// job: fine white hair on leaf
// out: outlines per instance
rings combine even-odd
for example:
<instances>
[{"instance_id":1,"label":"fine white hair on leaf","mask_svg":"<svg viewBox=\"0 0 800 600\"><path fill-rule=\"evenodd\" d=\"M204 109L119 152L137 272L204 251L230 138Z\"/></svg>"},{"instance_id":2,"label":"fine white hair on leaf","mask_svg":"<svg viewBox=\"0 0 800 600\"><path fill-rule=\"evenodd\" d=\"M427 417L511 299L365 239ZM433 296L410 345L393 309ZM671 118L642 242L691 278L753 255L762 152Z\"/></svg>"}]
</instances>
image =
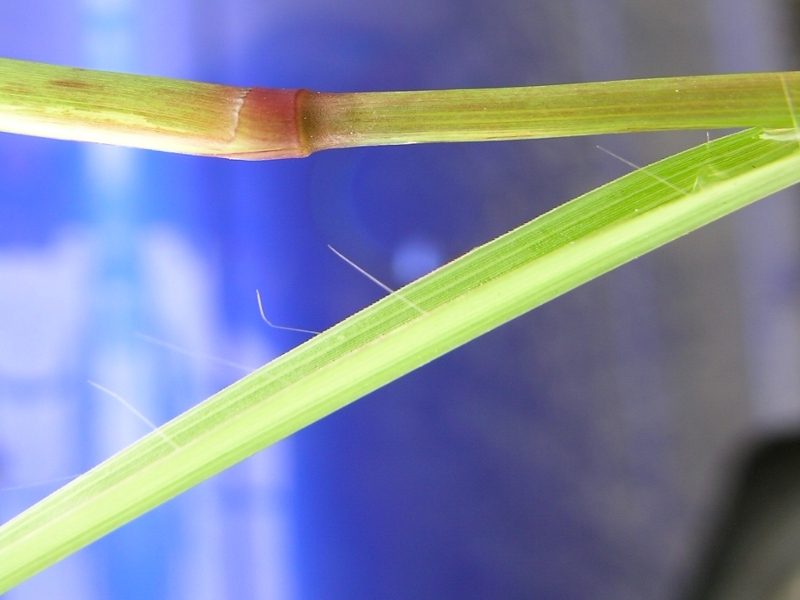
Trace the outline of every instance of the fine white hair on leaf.
<instances>
[{"instance_id":1,"label":"fine white hair on leaf","mask_svg":"<svg viewBox=\"0 0 800 600\"><path fill-rule=\"evenodd\" d=\"M319 334L321 332L307 329L278 325L272 322L267 318L263 308L260 292L257 288L256 293L257 302L261 318L263 319L266 324L275 329L297 332L315 335Z\"/></svg>"},{"instance_id":2,"label":"fine white hair on leaf","mask_svg":"<svg viewBox=\"0 0 800 600\"><path fill-rule=\"evenodd\" d=\"M173 351L194 358L213 362L236 369L248 374L256 370L256 368L243 365L225 359L210 355L194 352L182 347L136 331L133 336L141 340Z\"/></svg>"},{"instance_id":3,"label":"fine white hair on leaf","mask_svg":"<svg viewBox=\"0 0 800 600\"><path fill-rule=\"evenodd\" d=\"M329 249L340 258L374 283L390 294L394 294L405 303L422 314L428 314L422 308L405 297L399 292L394 290L373 276L333 247L328 245Z\"/></svg>"},{"instance_id":4,"label":"fine white hair on leaf","mask_svg":"<svg viewBox=\"0 0 800 600\"><path fill-rule=\"evenodd\" d=\"M81 475L70 475L29 484L10 487L0 488L0 493L20 491L24 491L59 483L70 481L80 476Z\"/></svg>"},{"instance_id":5,"label":"fine white hair on leaf","mask_svg":"<svg viewBox=\"0 0 800 600\"><path fill-rule=\"evenodd\" d=\"M146 424L155 432L166 441L175 449L178 450L179 446L152 422L132 405L119 395L107 388L89 379L88 384L109 395L121 403L126 408Z\"/></svg>"},{"instance_id":6,"label":"fine white hair on leaf","mask_svg":"<svg viewBox=\"0 0 800 600\"><path fill-rule=\"evenodd\" d=\"M598 145L597 148L616 159L631 167L648 175L654 179L668 186L683 195L688 195L688 192L675 185L669 181L651 172L648 168L640 166L623 158L609 150L603 147Z\"/></svg>"},{"instance_id":7,"label":"fine white hair on leaf","mask_svg":"<svg viewBox=\"0 0 800 600\"><path fill-rule=\"evenodd\" d=\"M784 94L793 124L793 128L795 135L795 139L800 147L800 129L798 126L798 122L795 108L792 96L784 73L779 73L780 78Z\"/></svg>"}]
</instances>

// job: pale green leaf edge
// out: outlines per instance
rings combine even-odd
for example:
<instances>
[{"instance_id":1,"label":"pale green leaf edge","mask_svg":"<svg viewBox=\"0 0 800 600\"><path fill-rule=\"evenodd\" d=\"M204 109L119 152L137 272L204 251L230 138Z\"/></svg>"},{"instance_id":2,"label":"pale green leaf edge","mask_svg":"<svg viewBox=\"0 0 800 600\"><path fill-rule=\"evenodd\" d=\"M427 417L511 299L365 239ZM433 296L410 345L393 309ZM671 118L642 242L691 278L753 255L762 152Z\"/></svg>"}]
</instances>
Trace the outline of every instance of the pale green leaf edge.
<instances>
[{"instance_id":1,"label":"pale green leaf edge","mask_svg":"<svg viewBox=\"0 0 800 600\"><path fill-rule=\"evenodd\" d=\"M792 135L764 134L762 130L748 130L700 146L654 164L590 192L477 249L369 307L220 392L134 444L0 527L0 594L53 563L174 496L358 398L503 323L611 269L752 202L800 181L800 150Z\"/></svg>"}]
</instances>

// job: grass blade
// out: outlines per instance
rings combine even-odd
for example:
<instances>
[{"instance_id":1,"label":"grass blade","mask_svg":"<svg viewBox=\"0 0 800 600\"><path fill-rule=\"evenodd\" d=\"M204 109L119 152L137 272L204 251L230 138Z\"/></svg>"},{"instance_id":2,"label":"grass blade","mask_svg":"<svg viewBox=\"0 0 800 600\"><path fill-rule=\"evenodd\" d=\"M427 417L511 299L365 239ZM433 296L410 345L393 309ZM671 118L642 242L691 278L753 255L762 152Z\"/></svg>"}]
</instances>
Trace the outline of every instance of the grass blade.
<instances>
[{"instance_id":1,"label":"grass blade","mask_svg":"<svg viewBox=\"0 0 800 600\"><path fill-rule=\"evenodd\" d=\"M503 323L603 273L688 232L800 180L800 149L794 139L787 141L758 130L747 130L697 147L637 171L578 198L473 251L374 304L220 392L67 485L0 528L0 594L63 557L196 484L396 378Z\"/></svg>"}]
</instances>

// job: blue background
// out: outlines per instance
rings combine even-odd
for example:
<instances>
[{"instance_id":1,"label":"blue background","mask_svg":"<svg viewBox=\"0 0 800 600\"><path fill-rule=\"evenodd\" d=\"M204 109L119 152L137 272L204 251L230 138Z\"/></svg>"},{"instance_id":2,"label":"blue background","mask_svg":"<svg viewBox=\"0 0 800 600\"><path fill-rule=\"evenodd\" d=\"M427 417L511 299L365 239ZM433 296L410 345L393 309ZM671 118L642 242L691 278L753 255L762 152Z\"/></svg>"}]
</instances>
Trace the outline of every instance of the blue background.
<instances>
[{"instance_id":1,"label":"blue background","mask_svg":"<svg viewBox=\"0 0 800 600\"><path fill-rule=\"evenodd\" d=\"M800 414L797 286L798 218L791 193L748 210L599 279L411 374L157 509L8 593L8 598L376 599L425 598L672 598L691 576L724 487L727 466L749 438L794 425ZM640 164L705 140L705 132L651 136L359 149L323 152L302 160L244 163L0 135L0 519L7 519L148 431L146 426L95 381L161 424L253 368L306 339L303 334L269 329L260 319L254 291L262 291L266 313L277 323L321 331L383 295L382 290L329 251L328 243L394 288L628 169L595 148L598 143ZM34 0L0 4L0 54L7 57L233 84L343 91L530 85L613 78L781 68L789 64L780 12L768 2L683 2L679 8L630 1L525 2L513 0L316 1L189 0Z\"/></svg>"}]
</instances>

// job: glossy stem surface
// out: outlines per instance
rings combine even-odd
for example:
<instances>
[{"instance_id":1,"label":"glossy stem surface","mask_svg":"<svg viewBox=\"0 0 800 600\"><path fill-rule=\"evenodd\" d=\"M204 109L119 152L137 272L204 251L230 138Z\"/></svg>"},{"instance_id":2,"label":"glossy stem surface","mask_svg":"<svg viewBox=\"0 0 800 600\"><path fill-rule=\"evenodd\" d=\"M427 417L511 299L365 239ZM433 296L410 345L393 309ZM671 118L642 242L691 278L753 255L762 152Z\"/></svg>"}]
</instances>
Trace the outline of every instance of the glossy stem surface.
<instances>
[{"instance_id":1,"label":"glossy stem surface","mask_svg":"<svg viewBox=\"0 0 800 600\"><path fill-rule=\"evenodd\" d=\"M327 94L310 95L307 100L305 132L310 150L358 146L435 142L506 140L682 129L721 129L757 126L780 129L796 129L794 98L800 99L800 72L786 72L683 77L511 88Z\"/></svg>"},{"instance_id":2,"label":"glossy stem surface","mask_svg":"<svg viewBox=\"0 0 800 600\"><path fill-rule=\"evenodd\" d=\"M792 131L797 129L793 98L800 98L800 72L702 76L510 88L351 93L324 93L293 89L245 88L156 77L95 71L0 58L0 131L64 139L113 144L172 152L254 160L305 156L316 150L360 146L439 142L504 140L664 130L736 128L754 126Z\"/></svg>"}]
</instances>

